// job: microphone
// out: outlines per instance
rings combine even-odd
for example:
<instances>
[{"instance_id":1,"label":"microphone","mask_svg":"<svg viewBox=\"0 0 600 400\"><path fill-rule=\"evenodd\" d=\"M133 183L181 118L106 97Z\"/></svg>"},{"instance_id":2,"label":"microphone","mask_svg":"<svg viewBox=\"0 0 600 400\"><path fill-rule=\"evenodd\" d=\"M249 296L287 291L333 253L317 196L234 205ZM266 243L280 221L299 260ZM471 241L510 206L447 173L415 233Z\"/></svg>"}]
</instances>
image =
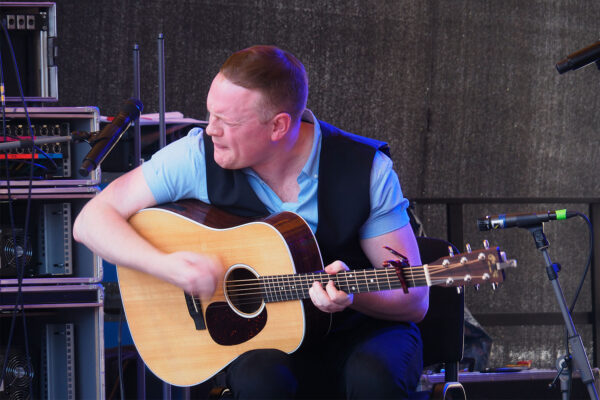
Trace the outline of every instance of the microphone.
<instances>
[{"instance_id":1,"label":"microphone","mask_svg":"<svg viewBox=\"0 0 600 400\"><path fill-rule=\"evenodd\" d=\"M134 120L138 119L143 109L143 105L141 101L135 98L131 98L124 103L119 112L109 124L104 127L101 131L93 135L90 141L92 147L83 160L79 172L83 176L88 176L91 170L95 169L106 157Z\"/></svg>"},{"instance_id":2,"label":"microphone","mask_svg":"<svg viewBox=\"0 0 600 400\"><path fill-rule=\"evenodd\" d=\"M556 64L556 68L560 75L571 70L575 70L587 65L590 63L595 62L598 64L598 68L600 69L600 63L597 61L600 60L600 41L597 42L570 55Z\"/></svg>"},{"instance_id":3,"label":"microphone","mask_svg":"<svg viewBox=\"0 0 600 400\"><path fill-rule=\"evenodd\" d=\"M565 209L560 210L549 211L541 213L527 213L503 214L488 216L482 218L478 218L477 224L480 231L486 231L494 229L502 229L514 227L518 227L525 228L546 222L552 220L562 220L576 216L577 212L568 211Z\"/></svg>"}]
</instances>

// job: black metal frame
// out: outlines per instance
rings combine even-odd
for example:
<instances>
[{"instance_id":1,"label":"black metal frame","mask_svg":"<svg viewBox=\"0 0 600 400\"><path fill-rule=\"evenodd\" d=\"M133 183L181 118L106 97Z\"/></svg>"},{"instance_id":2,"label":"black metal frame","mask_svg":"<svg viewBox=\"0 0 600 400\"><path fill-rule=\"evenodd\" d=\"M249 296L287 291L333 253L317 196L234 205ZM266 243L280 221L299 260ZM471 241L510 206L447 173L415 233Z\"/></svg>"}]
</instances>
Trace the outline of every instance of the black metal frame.
<instances>
[{"instance_id":1,"label":"black metal frame","mask_svg":"<svg viewBox=\"0 0 600 400\"><path fill-rule=\"evenodd\" d=\"M560 197L538 198L468 198L411 198L411 204L416 205L425 205L438 204L446 206L448 241L460 248L464 248L463 210L465 204L542 204L546 203L563 204L587 204L589 210L588 215L593 227L594 237L593 248L594 254L591 267L592 312L577 312L573 314L574 322L591 323L593 335L593 350L592 361L593 365L597 365L600 358L600 328L597 324L600 320L600 257L594 256L600 252L600 198L580 198ZM562 324L562 318L560 313L549 313L541 315L507 313L505 314L493 314L493 325L514 325L518 323L527 321L526 325L536 325L552 323L558 325ZM492 322L491 315L474 315L484 326L487 322Z\"/></svg>"}]
</instances>

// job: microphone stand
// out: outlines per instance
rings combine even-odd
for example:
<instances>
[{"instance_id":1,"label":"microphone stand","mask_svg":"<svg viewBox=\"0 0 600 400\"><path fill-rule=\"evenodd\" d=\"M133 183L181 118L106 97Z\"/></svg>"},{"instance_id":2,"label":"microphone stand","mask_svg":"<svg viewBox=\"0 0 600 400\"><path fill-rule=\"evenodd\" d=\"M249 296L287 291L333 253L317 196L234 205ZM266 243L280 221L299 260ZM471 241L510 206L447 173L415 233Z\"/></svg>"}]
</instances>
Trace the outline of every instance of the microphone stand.
<instances>
[{"instance_id":1,"label":"microphone stand","mask_svg":"<svg viewBox=\"0 0 600 400\"><path fill-rule=\"evenodd\" d=\"M140 79L140 56L139 45L136 43L133 48L133 72L134 92L134 96L137 100L141 98ZM140 121L136 120L134 127L134 149L133 166L134 168L138 166L142 163L141 150L141 128Z\"/></svg>"},{"instance_id":2,"label":"microphone stand","mask_svg":"<svg viewBox=\"0 0 600 400\"><path fill-rule=\"evenodd\" d=\"M586 386L591 400L595 400L599 399L594 383L593 374L580 336L576 331L574 324L558 279L558 273L561 268L559 264L552 263L548 251L549 244L543 230L543 223L538 223L527 227L533 236L537 249L542 252L546 265L547 274L553 288L566 326L568 343L573 352L572 357L568 354L564 357L558 360L557 365L560 368L558 374L553 383L560 378L561 382L561 391L563 400L568 400L569 390L568 380L565 376L572 373L571 368L572 363L580 372L582 381Z\"/></svg>"},{"instance_id":3,"label":"microphone stand","mask_svg":"<svg viewBox=\"0 0 600 400\"><path fill-rule=\"evenodd\" d=\"M164 53L164 37L163 33L159 33L157 40L158 50L158 78L159 100L159 150L166 146L166 137L165 114L165 76ZM170 384L163 381L162 386L163 400L172 400L172 388Z\"/></svg>"}]
</instances>

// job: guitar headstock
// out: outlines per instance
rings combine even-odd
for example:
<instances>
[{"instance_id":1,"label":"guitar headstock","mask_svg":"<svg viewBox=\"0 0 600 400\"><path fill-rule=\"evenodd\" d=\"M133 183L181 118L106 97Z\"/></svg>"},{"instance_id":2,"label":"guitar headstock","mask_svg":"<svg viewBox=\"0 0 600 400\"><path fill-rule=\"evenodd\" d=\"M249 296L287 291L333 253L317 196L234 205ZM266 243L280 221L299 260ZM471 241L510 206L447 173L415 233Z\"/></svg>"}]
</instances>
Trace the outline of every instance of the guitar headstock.
<instances>
[{"instance_id":1,"label":"guitar headstock","mask_svg":"<svg viewBox=\"0 0 600 400\"><path fill-rule=\"evenodd\" d=\"M471 250L468 244L466 252L454 256L451 251L449 256L441 258L433 262L428 264L428 269L431 285L450 287L474 286L478 288L480 284L491 284L493 289L497 288L498 284L504 281L504 269L518 266L515 259L508 260L505 253L498 248L490 248L486 242L486 247L478 250Z\"/></svg>"}]
</instances>

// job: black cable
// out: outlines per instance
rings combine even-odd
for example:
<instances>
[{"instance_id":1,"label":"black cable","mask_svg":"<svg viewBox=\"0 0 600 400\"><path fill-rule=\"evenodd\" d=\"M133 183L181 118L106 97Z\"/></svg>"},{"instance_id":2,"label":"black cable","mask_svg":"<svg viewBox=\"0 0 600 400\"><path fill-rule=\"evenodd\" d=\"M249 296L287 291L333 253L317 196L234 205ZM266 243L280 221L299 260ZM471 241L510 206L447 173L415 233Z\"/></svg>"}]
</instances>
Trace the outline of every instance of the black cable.
<instances>
[{"instance_id":1,"label":"black cable","mask_svg":"<svg viewBox=\"0 0 600 400\"><path fill-rule=\"evenodd\" d=\"M591 222L585 214L576 211L575 214L585 220L587 224L589 233L589 245L588 256L584 271L570 307L569 309L571 316L573 312L582 289L590 267L593 255L593 241L594 243L593 227ZM571 398L572 391L573 369L573 364L569 346L568 330L565 330L565 344L566 352L563 361L568 369L567 388L567 392L566 396L568 400Z\"/></svg>"},{"instance_id":2,"label":"black cable","mask_svg":"<svg viewBox=\"0 0 600 400\"><path fill-rule=\"evenodd\" d=\"M15 326L14 322L20 306L23 328L26 361L29 368L33 370L29 348L27 326L22 290L24 270L23 259L16 256L15 261L17 270L18 288L12 322L6 349L4 361L0 375L0 386L2 386L7 368L8 355L10 349ZM15 75L24 109L26 116L28 129L31 135L31 140L33 141L33 132L25 98L23 92L20 76L16 59L10 36L6 28L6 22L4 19L1 24L11 55L15 71ZM33 179L33 167L35 156L35 149L32 149L32 157L30 167L30 175L28 191L24 232L23 246L26 252L28 245L28 233L31 203L31 199ZM17 246L13 212L12 197L10 191L10 177L7 167L7 187L12 234L15 247L15 255L17 255L16 246ZM2 71L2 61L0 56L0 75L2 90L2 108L4 133L6 135L4 85L4 77ZM31 396L33 396L33 378L28 381Z\"/></svg>"},{"instance_id":3,"label":"black cable","mask_svg":"<svg viewBox=\"0 0 600 400\"><path fill-rule=\"evenodd\" d=\"M34 148L40 153L51 163L53 167L53 171L58 171L59 169L58 165L57 165L51 157L42 149L38 146L34 144L32 144L33 149ZM4 132L4 142L6 142L6 137L18 140L20 140L21 139L17 136L12 134L10 135L6 135L6 129L5 126L3 130ZM32 141L33 139L33 134L31 126L29 126L29 129L31 133ZM39 164L35 164L45 169L49 169L48 168ZM5 157L8 158L8 156Z\"/></svg>"},{"instance_id":4,"label":"black cable","mask_svg":"<svg viewBox=\"0 0 600 400\"><path fill-rule=\"evenodd\" d=\"M118 337L118 368L119 380L120 396L121 400L125 400L124 386L123 377L122 354L122 332L123 312L123 308L121 305L119 314Z\"/></svg>"},{"instance_id":5,"label":"black cable","mask_svg":"<svg viewBox=\"0 0 600 400\"><path fill-rule=\"evenodd\" d=\"M58 171L59 169L58 165L57 165L51 157L46 152L36 145L33 145L32 148L33 149L42 154L52 165L54 169L51 171ZM45 169L49 169L48 168L39 164L35 164L38 165Z\"/></svg>"},{"instance_id":6,"label":"black cable","mask_svg":"<svg viewBox=\"0 0 600 400\"><path fill-rule=\"evenodd\" d=\"M3 387L4 378L7 367L8 359L13 335L17 312L17 307L15 307L11 320L11 326L9 330L9 334L2 367L0 371L0 387ZM14 218L11 194L10 189L10 179L8 161L8 157L5 157L5 163L7 188L9 204L9 216L13 241L16 245L15 239L14 226ZM4 95L4 80L2 60L0 51L0 80L2 107L2 119L4 140L6 141L6 107ZM17 264L17 259L15 256L15 264Z\"/></svg>"},{"instance_id":7,"label":"black cable","mask_svg":"<svg viewBox=\"0 0 600 400\"><path fill-rule=\"evenodd\" d=\"M593 255L593 245L594 241L593 228L592 224L588 217L584 214L576 211L576 215L577 215L586 221L588 227L589 233L589 246L588 257L584 272L570 307L570 312L572 313L574 309L579 296L581 291L586 277L590 268Z\"/></svg>"},{"instance_id":8,"label":"black cable","mask_svg":"<svg viewBox=\"0 0 600 400\"><path fill-rule=\"evenodd\" d=\"M28 165L32 164L30 161L29 161L9 159L6 161L14 163L26 164ZM44 170L46 170L49 169L45 166L41 164L35 163L33 163L34 168L35 167ZM42 176L38 176L39 179L43 178Z\"/></svg>"}]
</instances>

